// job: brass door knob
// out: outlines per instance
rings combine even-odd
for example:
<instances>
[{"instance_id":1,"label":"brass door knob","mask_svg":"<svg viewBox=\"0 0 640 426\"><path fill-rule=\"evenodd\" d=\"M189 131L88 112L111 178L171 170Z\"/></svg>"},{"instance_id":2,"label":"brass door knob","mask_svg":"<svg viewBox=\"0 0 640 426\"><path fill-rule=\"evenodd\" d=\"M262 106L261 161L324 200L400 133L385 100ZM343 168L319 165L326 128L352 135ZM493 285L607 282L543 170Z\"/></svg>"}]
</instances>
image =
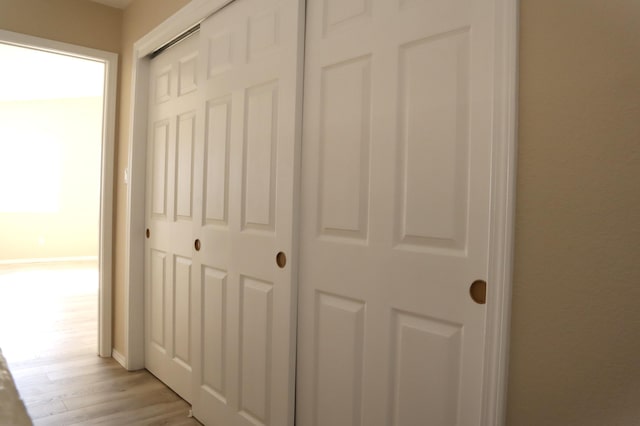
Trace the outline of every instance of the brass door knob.
<instances>
[{"instance_id":1,"label":"brass door knob","mask_svg":"<svg viewBox=\"0 0 640 426\"><path fill-rule=\"evenodd\" d=\"M201 247L201 243L199 239L196 239L194 243L194 247L196 251L199 251Z\"/></svg>"},{"instance_id":2,"label":"brass door knob","mask_svg":"<svg viewBox=\"0 0 640 426\"><path fill-rule=\"evenodd\" d=\"M276 263L278 267L283 268L285 267L287 261L286 256L284 252L281 251L277 253L276 258Z\"/></svg>"},{"instance_id":3,"label":"brass door knob","mask_svg":"<svg viewBox=\"0 0 640 426\"><path fill-rule=\"evenodd\" d=\"M486 304L486 289L487 285L486 281L482 280L476 280L470 285L469 292L471 297L473 301L479 304Z\"/></svg>"}]
</instances>

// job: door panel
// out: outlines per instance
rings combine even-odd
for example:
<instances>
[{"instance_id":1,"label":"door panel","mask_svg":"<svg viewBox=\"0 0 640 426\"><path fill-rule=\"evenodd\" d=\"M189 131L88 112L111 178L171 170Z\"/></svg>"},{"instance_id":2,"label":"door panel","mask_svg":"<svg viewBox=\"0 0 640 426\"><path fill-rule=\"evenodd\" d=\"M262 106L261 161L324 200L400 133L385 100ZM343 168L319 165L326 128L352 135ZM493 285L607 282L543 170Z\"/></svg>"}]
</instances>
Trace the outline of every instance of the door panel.
<instances>
[{"instance_id":1,"label":"door panel","mask_svg":"<svg viewBox=\"0 0 640 426\"><path fill-rule=\"evenodd\" d=\"M260 423L267 423L269 418L270 402L271 361L273 337L273 283L255 279L250 277L241 276L241 302L240 367L241 388L239 408L244 415Z\"/></svg>"},{"instance_id":2,"label":"door panel","mask_svg":"<svg viewBox=\"0 0 640 426\"><path fill-rule=\"evenodd\" d=\"M226 388L225 384L226 358L226 308L227 276L225 272L211 268L203 267L202 306L203 315L202 322L203 326L202 333L203 338L202 345L202 357L208 361L203 364L201 386L219 399L226 400Z\"/></svg>"},{"instance_id":3,"label":"door panel","mask_svg":"<svg viewBox=\"0 0 640 426\"><path fill-rule=\"evenodd\" d=\"M192 194L193 170L193 154L195 138L195 112L191 111L181 115L177 119L178 131L176 158L176 188L180 188L176 195L176 216L183 220L192 220L192 203L193 199Z\"/></svg>"},{"instance_id":4,"label":"door panel","mask_svg":"<svg viewBox=\"0 0 640 426\"><path fill-rule=\"evenodd\" d=\"M369 55L325 67L320 78L322 97L320 105L320 137L319 204L319 216L318 225L322 236L352 239L356 242L366 240L368 231L369 201L369 164L371 109L371 59Z\"/></svg>"},{"instance_id":5,"label":"door panel","mask_svg":"<svg viewBox=\"0 0 640 426\"><path fill-rule=\"evenodd\" d=\"M302 166L297 393L297 424L302 425L479 425L482 396L485 307L471 301L468 287L474 280L487 278L493 70L493 0L347 0L308 1L306 42Z\"/></svg>"},{"instance_id":6,"label":"door panel","mask_svg":"<svg viewBox=\"0 0 640 426\"><path fill-rule=\"evenodd\" d=\"M205 134L205 156L206 162L204 170L204 179L205 185L203 189L205 210L204 217L205 224L209 225L228 226L228 200L229 194L228 185L229 179L230 125L231 103L230 97L224 97L207 102L207 126Z\"/></svg>"},{"instance_id":7,"label":"door panel","mask_svg":"<svg viewBox=\"0 0 640 426\"><path fill-rule=\"evenodd\" d=\"M196 131L195 164L194 195L202 204L194 209L193 237L201 240L202 248L194 254L193 271L195 290L193 310L194 347L201 343L201 348L193 351L193 407L195 416L207 425L293 425L295 367L296 259L294 240L294 184L299 164L299 74L301 70L302 2L298 0L237 0L201 23L198 101L206 121ZM284 268L277 267L275 257L280 250L290 259Z\"/></svg>"},{"instance_id":8,"label":"door panel","mask_svg":"<svg viewBox=\"0 0 640 426\"><path fill-rule=\"evenodd\" d=\"M456 425L459 401L460 357L462 338L462 326L455 324L450 324L425 317L393 310L391 384L392 397L391 408L393 424L415 424L417 419L429 419L429 422L438 425Z\"/></svg>"},{"instance_id":9,"label":"door panel","mask_svg":"<svg viewBox=\"0 0 640 426\"><path fill-rule=\"evenodd\" d=\"M151 183L152 199L152 205L151 212L153 216L165 216L167 204L166 201L167 193L168 155L169 121L160 121L154 124L153 133L152 159L151 170L153 175Z\"/></svg>"},{"instance_id":10,"label":"door panel","mask_svg":"<svg viewBox=\"0 0 640 426\"><path fill-rule=\"evenodd\" d=\"M425 249L449 248L456 250L464 250L466 243L468 160L469 133L468 128L469 105L468 76L468 29L448 33L436 38L431 37L401 46L399 51L398 80L399 117L398 128L398 166L396 213L397 242L404 248Z\"/></svg>"},{"instance_id":11,"label":"door panel","mask_svg":"<svg viewBox=\"0 0 640 426\"><path fill-rule=\"evenodd\" d=\"M242 229L253 229L271 233L275 228L275 189L277 130L277 83L270 82L256 87L252 87L247 90L245 104L246 110L244 131L246 132L245 140L243 168L242 223Z\"/></svg>"},{"instance_id":12,"label":"door panel","mask_svg":"<svg viewBox=\"0 0 640 426\"><path fill-rule=\"evenodd\" d=\"M365 304L361 301L352 300L342 297L318 292L315 299L316 331L314 352L317 356L316 364L317 372L318 407L326 407L331 409L319 410L314 414L318 425L362 424L362 381L364 349L364 328Z\"/></svg>"},{"instance_id":13,"label":"door panel","mask_svg":"<svg viewBox=\"0 0 640 426\"><path fill-rule=\"evenodd\" d=\"M161 351L165 351L165 305L166 283L166 253L152 249L149 251L150 259L150 272L149 301L150 320L149 331L151 343L157 346Z\"/></svg>"},{"instance_id":14,"label":"door panel","mask_svg":"<svg viewBox=\"0 0 640 426\"><path fill-rule=\"evenodd\" d=\"M194 285L192 236L194 201L193 195L195 131L201 116L197 111L195 67L198 53L198 38L196 34L151 61L150 68L149 113L149 137L147 161L147 178L146 221L150 234L146 244L145 301L146 334L145 363L147 369L162 380L187 401L191 400L192 342L191 318Z\"/></svg>"},{"instance_id":15,"label":"door panel","mask_svg":"<svg viewBox=\"0 0 640 426\"><path fill-rule=\"evenodd\" d=\"M192 263L191 259L175 256L174 259L174 266L175 284L173 289L174 303L174 334L175 361L183 364L188 369L191 364L191 346L190 342L191 332L190 328L191 300L191 289Z\"/></svg>"}]
</instances>

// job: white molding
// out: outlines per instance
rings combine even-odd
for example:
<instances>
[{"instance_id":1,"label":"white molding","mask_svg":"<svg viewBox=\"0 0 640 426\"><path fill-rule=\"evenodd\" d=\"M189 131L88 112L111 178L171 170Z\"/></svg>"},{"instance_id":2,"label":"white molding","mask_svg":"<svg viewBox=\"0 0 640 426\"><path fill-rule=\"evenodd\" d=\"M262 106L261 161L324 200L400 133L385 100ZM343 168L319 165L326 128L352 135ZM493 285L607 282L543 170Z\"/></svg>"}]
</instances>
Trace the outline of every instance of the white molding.
<instances>
[{"instance_id":1,"label":"white molding","mask_svg":"<svg viewBox=\"0 0 640 426\"><path fill-rule=\"evenodd\" d=\"M125 334L125 357L128 370L144 369L144 241L145 219L144 214L145 204L147 105L149 54L200 22L231 2L233 0L193 0L135 43L133 48L132 69L131 118L128 159L130 176L127 192L126 239L125 252L125 316L124 320Z\"/></svg>"},{"instance_id":2,"label":"white molding","mask_svg":"<svg viewBox=\"0 0 640 426\"><path fill-rule=\"evenodd\" d=\"M110 61L115 59L117 61L118 54L100 50L42 38L0 29L0 41L9 44L56 53L63 54L70 56L104 62Z\"/></svg>"},{"instance_id":3,"label":"white molding","mask_svg":"<svg viewBox=\"0 0 640 426\"><path fill-rule=\"evenodd\" d=\"M99 265L100 274L99 319L99 355L103 357L110 357L113 345L112 312L113 283L113 232L114 210L114 185L115 151L116 103L117 96L118 54L109 54L105 62L103 138L101 161L101 201L100 206Z\"/></svg>"},{"instance_id":4,"label":"white molding","mask_svg":"<svg viewBox=\"0 0 640 426\"><path fill-rule=\"evenodd\" d=\"M112 284L113 192L113 180L115 137L115 125L117 82L118 55L114 53L41 38L23 34L0 30L0 41L10 44L102 62L105 66L102 142L101 161L100 206L99 247L99 299L98 352L100 356L107 357L111 356L112 341Z\"/></svg>"},{"instance_id":5,"label":"white molding","mask_svg":"<svg viewBox=\"0 0 640 426\"><path fill-rule=\"evenodd\" d=\"M494 110L491 187L491 215L489 249L488 293L487 306L483 397L482 426L504 426L506 419L506 409L511 301L514 231L517 152L517 68L518 18L519 0L496 0L496 11L495 20L496 42Z\"/></svg>"},{"instance_id":6,"label":"white molding","mask_svg":"<svg viewBox=\"0 0 640 426\"><path fill-rule=\"evenodd\" d=\"M127 369L126 361L126 357L119 352L115 349L113 349L112 352L112 358L120 364L123 368Z\"/></svg>"}]
</instances>

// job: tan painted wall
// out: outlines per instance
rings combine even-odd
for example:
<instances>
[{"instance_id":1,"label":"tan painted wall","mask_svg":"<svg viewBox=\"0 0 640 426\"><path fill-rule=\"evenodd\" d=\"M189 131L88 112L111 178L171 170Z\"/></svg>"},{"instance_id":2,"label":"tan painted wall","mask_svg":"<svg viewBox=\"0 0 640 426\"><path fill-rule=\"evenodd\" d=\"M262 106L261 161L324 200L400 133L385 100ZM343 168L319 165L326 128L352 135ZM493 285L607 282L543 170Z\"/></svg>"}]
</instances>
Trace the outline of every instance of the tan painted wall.
<instances>
[{"instance_id":1,"label":"tan painted wall","mask_svg":"<svg viewBox=\"0 0 640 426\"><path fill-rule=\"evenodd\" d=\"M122 11L84 0L0 0L0 29L21 33L44 38L118 53L120 49Z\"/></svg>"},{"instance_id":2,"label":"tan painted wall","mask_svg":"<svg viewBox=\"0 0 640 426\"><path fill-rule=\"evenodd\" d=\"M100 161L102 126L102 97L0 102L0 137L12 139L0 141L0 155L10 156L12 164L6 163L0 171L0 176L11 173L2 183L0 194L6 194L0 202L0 260L98 256ZM5 210L10 199L22 204L23 209L9 211ZM18 185L27 185L17 200L10 193ZM22 145L22 149L13 145L7 146L5 142L14 142ZM47 191L39 197L32 191ZM38 200L48 205L33 205ZM10 150L19 149L15 156ZM27 140L21 140L21 135L26 135ZM0 158L1 165L6 159Z\"/></svg>"},{"instance_id":3,"label":"tan painted wall","mask_svg":"<svg viewBox=\"0 0 640 426\"><path fill-rule=\"evenodd\" d=\"M508 426L627 426L640 424L640 242L640 3L636 0L521 0L519 159L510 377L508 399Z\"/></svg>"},{"instance_id":4,"label":"tan painted wall","mask_svg":"<svg viewBox=\"0 0 640 426\"><path fill-rule=\"evenodd\" d=\"M120 124L119 141L117 149L116 186L115 250L114 297L114 347L120 354L125 354L124 315L125 240L127 199L127 189L123 179L125 170L128 166L129 134L131 91L131 72L133 49L133 44L190 1L188 0L134 0L125 10L123 15L121 55L121 75L119 91L120 104L119 113Z\"/></svg>"}]
</instances>

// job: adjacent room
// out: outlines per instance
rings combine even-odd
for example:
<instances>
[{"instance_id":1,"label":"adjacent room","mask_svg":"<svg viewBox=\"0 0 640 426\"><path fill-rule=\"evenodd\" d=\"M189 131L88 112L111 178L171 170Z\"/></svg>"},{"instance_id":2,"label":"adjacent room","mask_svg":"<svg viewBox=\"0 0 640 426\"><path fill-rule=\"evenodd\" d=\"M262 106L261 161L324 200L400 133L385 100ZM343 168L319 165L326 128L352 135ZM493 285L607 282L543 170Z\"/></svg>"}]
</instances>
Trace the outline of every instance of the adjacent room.
<instances>
[{"instance_id":1,"label":"adjacent room","mask_svg":"<svg viewBox=\"0 0 640 426\"><path fill-rule=\"evenodd\" d=\"M0 135L0 221L0 300L3 304L2 315L7 317L0 324L5 355L16 361L38 356L38 352L51 350L40 335L32 335L27 331L53 325L65 308L64 295L87 295L89 311L86 319L94 324L89 331L93 352L97 345L98 244L104 77L104 63L8 44L0 44ZM27 315L22 321L15 321L21 312ZM6 333L10 333L16 338L8 339ZM74 278L80 272L82 279Z\"/></svg>"},{"instance_id":2,"label":"adjacent room","mask_svg":"<svg viewBox=\"0 0 640 426\"><path fill-rule=\"evenodd\" d=\"M45 360L50 368L52 359L64 359L83 354L96 355L98 334L98 276L100 179L103 124L104 63L22 46L0 43L0 147L0 230L0 337L3 352L17 377ZM42 386L43 382L35 382L33 386Z\"/></svg>"}]
</instances>

